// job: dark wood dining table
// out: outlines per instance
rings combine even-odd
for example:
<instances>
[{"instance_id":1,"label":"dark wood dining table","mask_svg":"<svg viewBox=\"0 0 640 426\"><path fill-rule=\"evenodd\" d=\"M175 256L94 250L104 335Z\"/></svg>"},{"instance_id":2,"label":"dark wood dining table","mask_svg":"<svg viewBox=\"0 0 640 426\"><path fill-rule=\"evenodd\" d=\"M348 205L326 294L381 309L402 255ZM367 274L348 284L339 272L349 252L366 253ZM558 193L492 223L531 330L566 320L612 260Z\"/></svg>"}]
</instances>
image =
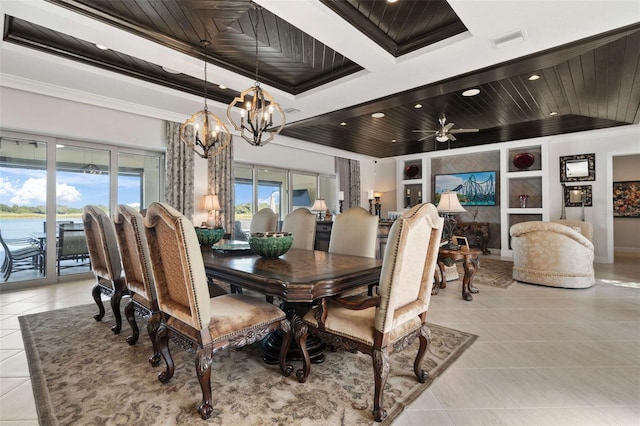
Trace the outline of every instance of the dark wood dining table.
<instances>
[{"instance_id":1,"label":"dark wood dining table","mask_svg":"<svg viewBox=\"0 0 640 426\"><path fill-rule=\"evenodd\" d=\"M208 278L224 281L232 285L282 299L284 309L290 319L297 315L303 316L316 299L339 294L358 288L364 289L379 282L382 261L377 259L310 250L292 249L278 258L264 258L250 252L240 253L228 252L203 246L202 251L205 268ZM277 361L277 354L280 348L277 335L266 339L262 346L265 351L265 361L270 362ZM321 362L324 358L323 351L324 347L319 343L308 347L314 363ZM300 359L298 345L292 344L288 357L292 360Z\"/></svg>"}]
</instances>

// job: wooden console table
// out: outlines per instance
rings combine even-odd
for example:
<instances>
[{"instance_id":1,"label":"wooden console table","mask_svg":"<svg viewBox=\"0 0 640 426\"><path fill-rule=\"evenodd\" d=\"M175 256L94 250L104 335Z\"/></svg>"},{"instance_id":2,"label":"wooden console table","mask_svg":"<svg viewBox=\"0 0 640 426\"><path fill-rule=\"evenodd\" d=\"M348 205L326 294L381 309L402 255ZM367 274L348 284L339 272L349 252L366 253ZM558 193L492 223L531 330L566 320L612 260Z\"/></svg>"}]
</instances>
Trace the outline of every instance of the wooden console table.
<instances>
[{"instance_id":1,"label":"wooden console table","mask_svg":"<svg viewBox=\"0 0 640 426\"><path fill-rule=\"evenodd\" d=\"M438 253L437 263L440 271L441 279L438 283L437 279L432 290L432 295L437 295L440 288L446 288L446 276L445 267L457 263L463 263L464 273L462 287L462 298L467 301L471 301L473 298L471 294L480 292L477 288L472 286L472 280L479 265L478 257L482 251L472 248L467 251L459 250L450 250L441 248Z\"/></svg>"},{"instance_id":2,"label":"wooden console table","mask_svg":"<svg viewBox=\"0 0 640 426\"><path fill-rule=\"evenodd\" d=\"M483 222L469 222L471 223L458 222L454 231L454 235L462 236L466 237L469 243L470 247L480 248L482 250L482 254L490 254L490 252L487 248L487 243L488 245L490 235L489 230L489 223Z\"/></svg>"}]
</instances>

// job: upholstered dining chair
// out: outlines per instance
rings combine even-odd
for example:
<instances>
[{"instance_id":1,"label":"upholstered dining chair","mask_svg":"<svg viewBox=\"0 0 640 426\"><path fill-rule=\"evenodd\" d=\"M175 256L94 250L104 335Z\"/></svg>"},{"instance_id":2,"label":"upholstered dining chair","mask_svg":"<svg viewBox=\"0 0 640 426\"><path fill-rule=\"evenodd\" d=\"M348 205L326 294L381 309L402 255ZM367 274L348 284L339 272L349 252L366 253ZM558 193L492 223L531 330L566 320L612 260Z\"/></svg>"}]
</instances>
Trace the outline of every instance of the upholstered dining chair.
<instances>
[{"instance_id":1,"label":"upholstered dining chair","mask_svg":"<svg viewBox=\"0 0 640 426\"><path fill-rule=\"evenodd\" d=\"M197 410L203 419L209 418L213 409L210 378L213 354L227 347L242 347L262 339L271 332L280 329L283 333L279 364L282 374L288 376L293 370L292 366L286 364L286 355L291 339L291 326L283 311L275 306L257 298L235 294L225 294L210 299L202 256L194 227L183 215L167 204L153 203L149 206L145 221L146 231L155 281L159 307L164 316L156 337L159 348L167 369L158 376L162 383L168 382L174 374L174 364L168 346L169 335L173 335L184 346L196 351L196 372L203 394L202 401Z\"/></svg>"},{"instance_id":2,"label":"upholstered dining chair","mask_svg":"<svg viewBox=\"0 0 640 426\"><path fill-rule=\"evenodd\" d=\"M307 209L305 208L298 208L287 215L284 219L282 229L283 232L291 232L293 236L293 240L291 248L313 250L315 242L316 224L316 215Z\"/></svg>"},{"instance_id":3,"label":"upholstered dining chair","mask_svg":"<svg viewBox=\"0 0 640 426\"><path fill-rule=\"evenodd\" d=\"M414 373L420 382L426 382L429 373L421 369L421 363L430 343L430 332L425 322L430 300L434 274L443 225L443 221L433 204L420 204L405 212L391 227L384 255L379 285L379 295L365 299L347 299L337 296L320 299L319 303L304 316L296 331L303 358L303 368L295 372L299 381L305 382L310 372L311 363L306 344L309 332L316 335L333 347L359 351L372 356L374 375L374 398L373 413L376 421L382 421L387 414L383 406L383 393L389 370L389 354L409 346L417 336L420 343L414 363Z\"/></svg>"},{"instance_id":4,"label":"upholstered dining chair","mask_svg":"<svg viewBox=\"0 0 640 426\"><path fill-rule=\"evenodd\" d=\"M112 331L117 334L121 331L122 320L120 309L120 303L123 296L128 293L122 269L120 254L118 249L114 226L107 213L97 206L89 205L84 207L83 223L92 270L96 278L96 283L92 291L93 298L99 309L99 313L93 317L99 322L104 317L105 311L101 298L101 293L109 297L116 324L112 327Z\"/></svg>"},{"instance_id":5,"label":"upholstered dining chair","mask_svg":"<svg viewBox=\"0 0 640 426\"><path fill-rule=\"evenodd\" d=\"M250 233L267 232L276 232L277 228L277 224L278 218L276 214L272 209L267 207L260 210L253 215L250 226Z\"/></svg>"},{"instance_id":6,"label":"upholstered dining chair","mask_svg":"<svg viewBox=\"0 0 640 426\"><path fill-rule=\"evenodd\" d=\"M367 210L361 207L353 207L340 214L335 217L331 232L328 251L332 253L345 254L358 256L375 258L376 254L376 247L378 224L378 217L369 213Z\"/></svg>"},{"instance_id":7,"label":"upholstered dining chair","mask_svg":"<svg viewBox=\"0 0 640 426\"><path fill-rule=\"evenodd\" d=\"M133 334L125 339L129 345L134 345L139 339L139 330L135 317L135 312L147 319L147 331L151 341L153 353L149 359L150 364L156 367L160 362L160 354L157 348L156 339L156 333L160 324L161 314L158 307L153 276L150 263L148 247L142 215L136 210L129 206L121 204L117 206L117 211L113 218L125 277L125 281L130 294L129 302L125 306L124 312Z\"/></svg>"}]
</instances>

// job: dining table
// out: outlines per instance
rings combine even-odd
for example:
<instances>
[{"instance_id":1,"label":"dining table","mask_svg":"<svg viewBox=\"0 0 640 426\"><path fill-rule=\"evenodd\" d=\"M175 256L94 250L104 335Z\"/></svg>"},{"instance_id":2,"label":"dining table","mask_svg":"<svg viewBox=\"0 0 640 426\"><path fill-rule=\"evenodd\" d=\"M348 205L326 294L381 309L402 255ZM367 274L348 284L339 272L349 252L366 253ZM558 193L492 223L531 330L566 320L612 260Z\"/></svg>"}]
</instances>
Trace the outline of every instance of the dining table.
<instances>
[{"instance_id":1,"label":"dining table","mask_svg":"<svg viewBox=\"0 0 640 426\"><path fill-rule=\"evenodd\" d=\"M378 259L303 249L291 249L277 258L266 258L255 254L250 250L241 250L242 244L231 244L223 240L220 244L209 247L202 247L203 261L208 278L227 282L233 287L252 290L267 296L281 299L283 309L291 321L295 322L295 317L302 317L317 300L361 288L365 291L370 287L379 283L382 261ZM277 363L282 335L276 332L265 339L262 344L265 362ZM319 363L324 360L324 345L318 340L313 340L307 343L312 362ZM293 361L302 359L298 346L293 343L288 353L288 359Z\"/></svg>"}]
</instances>

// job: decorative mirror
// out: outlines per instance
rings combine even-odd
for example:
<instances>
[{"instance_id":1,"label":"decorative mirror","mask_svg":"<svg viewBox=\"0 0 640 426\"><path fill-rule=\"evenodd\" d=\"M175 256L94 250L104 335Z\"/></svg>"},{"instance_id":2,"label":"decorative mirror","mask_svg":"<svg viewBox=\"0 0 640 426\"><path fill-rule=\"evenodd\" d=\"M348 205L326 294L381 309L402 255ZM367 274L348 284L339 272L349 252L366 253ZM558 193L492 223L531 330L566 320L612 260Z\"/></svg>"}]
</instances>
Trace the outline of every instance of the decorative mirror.
<instances>
[{"instance_id":1,"label":"decorative mirror","mask_svg":"<svg viewBox=\"0 0 640 426\"><path fill-rule=\"evenodd\" d=\"M560 157L560 182L595 181L595 153L587 154Z\"/></svg>"},{"instance_id":2,"label":"decorative mirror","mask_svg":"<svg viewBox=\"0 0 640 426\"><path fill-rule=\"evenodd\" d=\"M565 207L580 207L584 205L586 207L592 207L592 185L582 185L580 186L564 186L564 201Z\"/></svg>"}]
</instances>

